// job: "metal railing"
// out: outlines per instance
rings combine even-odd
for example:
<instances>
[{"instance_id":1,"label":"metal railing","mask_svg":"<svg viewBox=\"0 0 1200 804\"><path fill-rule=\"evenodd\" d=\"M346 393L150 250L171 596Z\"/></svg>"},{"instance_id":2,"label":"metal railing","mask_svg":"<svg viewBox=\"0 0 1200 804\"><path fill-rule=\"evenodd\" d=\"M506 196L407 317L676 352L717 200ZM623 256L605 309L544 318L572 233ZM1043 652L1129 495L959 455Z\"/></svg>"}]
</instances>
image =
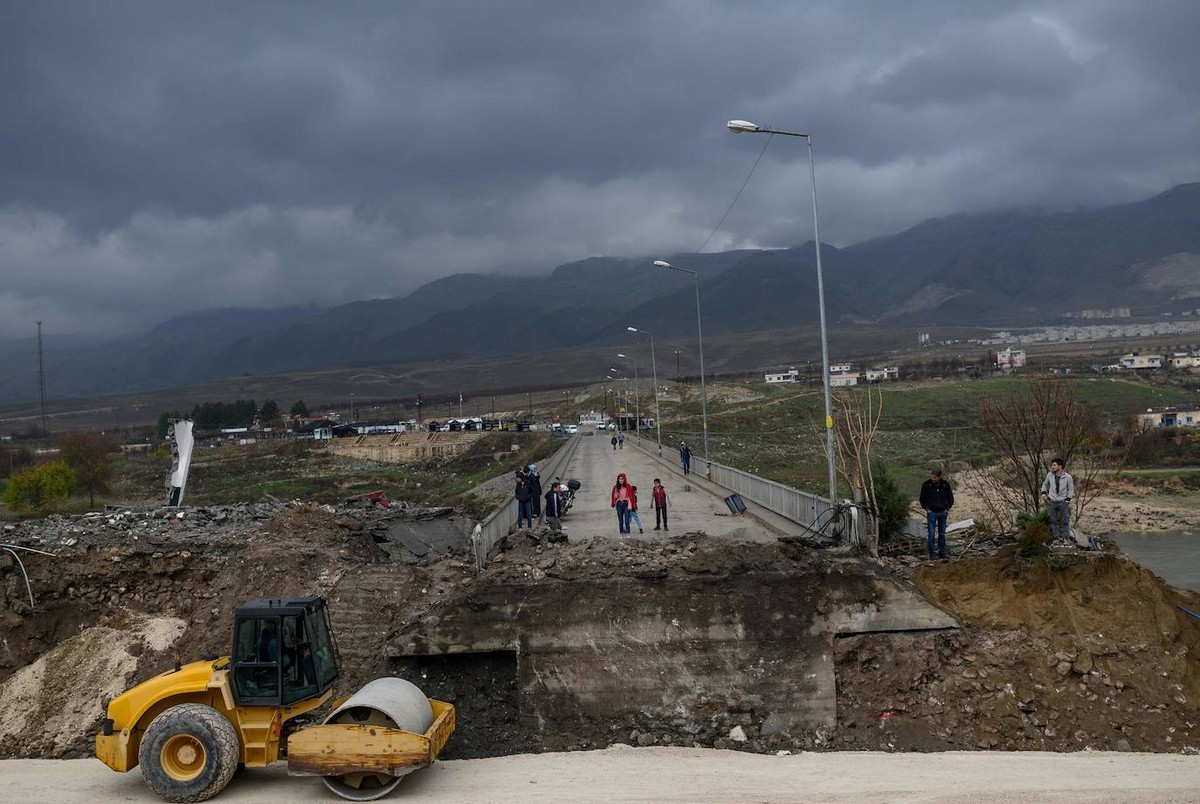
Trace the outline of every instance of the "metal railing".
<instances>
[{"instance_id":1,"label":"metal railing","mask_svg":"<svg viewBox=\"0 0 1200 804\"><path fill-rule=\"evenodd\" d=\"M515 498L511 497L473 529L471 537L472 550L474 554L476 571L481 572L495 548L508 533L516 521L517 505ZM548 490L553 478L562 475L579 443L580 435L569 436L564 445L553 455L539 466L539 474L542 479L544 490Z\"/></svg>"},{"instance_id":2,"label":"metal railing","mask_svg":"<svg viewBox=\"0 0 1200 804\"><path fill-rule=\"evenodd\" d=\"M711 461L705 474L703 459L693 455L692 465L700 474L716 485L781 516L807 529L833 537L839 527L845 531L844 538L851 546L860 547L866 542L875 521L858 506L836 508L828 498L810 493L731 467ZM830 522L831 518L839 518L839 522Z\"/></svg>"},{"instance_id":3,"label":"metal railing","mask_svg":"<svg viewBox=\"0 0 1200 804\"><path fill-rule=\"evenodd\" d=\"M816 531L828 526L834 507L827 498L802 491L768 479L737 469L713 462L709 474L711 481L722 487L738 494L744 499L748 500L809 529Z\"/></svg>"}]
</instances>

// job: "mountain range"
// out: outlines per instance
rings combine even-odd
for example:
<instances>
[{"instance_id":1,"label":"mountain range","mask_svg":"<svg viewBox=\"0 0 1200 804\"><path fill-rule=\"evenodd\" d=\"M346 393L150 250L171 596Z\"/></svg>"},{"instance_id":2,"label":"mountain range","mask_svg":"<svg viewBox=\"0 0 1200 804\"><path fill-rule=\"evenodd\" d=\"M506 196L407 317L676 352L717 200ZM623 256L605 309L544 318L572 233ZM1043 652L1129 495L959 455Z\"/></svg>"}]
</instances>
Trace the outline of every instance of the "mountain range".
<instances>
[{"instance_id":1,"label":"mountain range","mask_svg":"<svg viewBox=\"0 0 1200 804\"><path fill-rule=\"evenodd\" d=\"M659 342L695 337L696 285L688 274L651 267L656 255L639 258L591 258L558 266L547 276L463 274L436 279L405 296L339 305L200 312L164 321L142 335L107 342L58 344L47 332L45 354L48 394L54 398L133 393L181 386L224 377L302 370L331 365L447 361L536 354L550 348L582 348L621 342L630 323L653 331ZM1088 309L1130 307L1134 316L1200 308L1200 183L1192 183L1137 203L1073 212L1010 211L930 219L900 233L841 248L823 244L821 249L828 327L965 325L1011 327L1061 322L1064 315ZM815 251L811 242L785 250L668 255L669 262L697 273L705 337L817 326ZM25 340L0 345L0 404L37 399L36 344Z\"/></svg>"}]
</instances>

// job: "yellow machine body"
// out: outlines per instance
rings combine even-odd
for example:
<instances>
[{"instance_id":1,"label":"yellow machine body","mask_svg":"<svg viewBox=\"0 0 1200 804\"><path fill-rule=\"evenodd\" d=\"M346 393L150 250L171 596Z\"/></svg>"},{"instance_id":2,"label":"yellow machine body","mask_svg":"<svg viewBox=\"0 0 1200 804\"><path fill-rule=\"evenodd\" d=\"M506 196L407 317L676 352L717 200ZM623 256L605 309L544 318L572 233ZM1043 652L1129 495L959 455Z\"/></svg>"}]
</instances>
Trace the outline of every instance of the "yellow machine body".
<instances>
[{"instance_id":1,"label":"yellow machine body","mask_svg":"<svg viewBox=\"0 0 1200 804\"><path fill-rule=\"evenodd\" d=\"M279 759L281 728L284 722L319 707L331 697L331 692L285 706L238 706L230 685L227 656L213 661L193 662L151 678L113 699L109 704L103 733L96 736L96 756L110 768L124 772L137 766L141 738L149 724L158 714L175 705L185 703L201 703L220 711L234 726L239 738L242 763L248 767L264 767Z\"/></svg>"},{"instance_id":2,"label":"yellow machine body","mask_svg":"<svg viewBox=\"0 0 1200 804\"><path fill-rule=\"evenodd\" d=\"M320 776L328 788L343 798L362 802L387 795L407 773L432 763L455 728L455 707L429 698L405 678L377 678L335 704L323 724L293 729L284 724L329 703L341 671L324 598L311 596L298 598L258 598L236 608L231 655L182 665L142 682L109 702L95 744L96 756L109 767L122 773L140 765L148 785L167 801L204 801L221 792L239 767L266 767L286 755L290 774Z\"/></svg>"}]
</instances>

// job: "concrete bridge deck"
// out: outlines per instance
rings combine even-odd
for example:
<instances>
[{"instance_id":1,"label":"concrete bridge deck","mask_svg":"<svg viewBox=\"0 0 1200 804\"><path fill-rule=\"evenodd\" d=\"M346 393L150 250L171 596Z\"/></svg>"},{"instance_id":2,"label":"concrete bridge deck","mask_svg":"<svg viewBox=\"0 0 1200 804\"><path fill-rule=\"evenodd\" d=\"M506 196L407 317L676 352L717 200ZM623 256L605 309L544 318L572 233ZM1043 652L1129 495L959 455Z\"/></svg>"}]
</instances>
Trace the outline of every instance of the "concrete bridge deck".
<instances>
[{"instance_id":1,"label":"concrete bridge deck","mask_svg":"<svg viewBox=\"0 0 1200 804\"><path fill-rule=\"evenodd\" d=\"M655 537L651 492L654 478L660 478L668 494L668 521L671 532L703 532L707 535L760 542L773 541L786 530L771 527L767 518L756 512L754 516L731 515L721 490L694 473L684 476L677 459L678 449L664 445L662 459L657 458L654 440L641 437L645 450L635 447L636 436L627 433L625 447L614 450L610 442L612 430L575 435L580 440L567 471L561 478L564 482L572 477L583 484L563 525L571 536L609 536L621 539L615 512L610 503L612 488L619 473L624 472L630 484L637 487L638 511L646 533L638 535L635 523L632 534L623 538L650 539ZM542 477L544 491L553 478ZM701 466L703 462L693 457L693 467Z\"/></svg>"}]
</instances>

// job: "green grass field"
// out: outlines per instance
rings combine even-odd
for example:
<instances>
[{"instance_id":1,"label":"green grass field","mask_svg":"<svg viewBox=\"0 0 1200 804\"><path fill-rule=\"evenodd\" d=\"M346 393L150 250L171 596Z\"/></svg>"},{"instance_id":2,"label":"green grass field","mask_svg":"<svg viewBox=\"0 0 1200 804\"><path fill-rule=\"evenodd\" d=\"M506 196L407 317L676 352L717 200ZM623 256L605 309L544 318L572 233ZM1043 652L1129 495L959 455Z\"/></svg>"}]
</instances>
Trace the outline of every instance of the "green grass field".
<instances>
[{"instance_id":1,"label":"green grass field","mask_svg":"<svg viewBox=\"0 0 1200 804\"><path fill-rule=\"evenodd\" d=\"M870 387L882 395L882 411L874 454L890 468L903 489L915 495L931 466L981 465L996 458L977 424L981 398L1001 400L1021 391L1027 379L1020 377L999 377L983 379L891 384ZM821 423L825 412L821 388L758 385L753 389L762 395L761 401L730 405L719 402L709 405L711 459L819 494L826 486L824 439ZM1122 419L1147 408L1193 401L1194 395L1179 387L1126 377L1073 377L1062 380L1071 384L1080 400L1099 409L1108 426L1116 426ZM677 444L680 438L687 438L695 450L701 435L700 421L689 399L686 416L679 417L674 406L664 410L664 443ZM866 386L846 389L860 398L868 392Z\"/></svg>"}]
</instances>

